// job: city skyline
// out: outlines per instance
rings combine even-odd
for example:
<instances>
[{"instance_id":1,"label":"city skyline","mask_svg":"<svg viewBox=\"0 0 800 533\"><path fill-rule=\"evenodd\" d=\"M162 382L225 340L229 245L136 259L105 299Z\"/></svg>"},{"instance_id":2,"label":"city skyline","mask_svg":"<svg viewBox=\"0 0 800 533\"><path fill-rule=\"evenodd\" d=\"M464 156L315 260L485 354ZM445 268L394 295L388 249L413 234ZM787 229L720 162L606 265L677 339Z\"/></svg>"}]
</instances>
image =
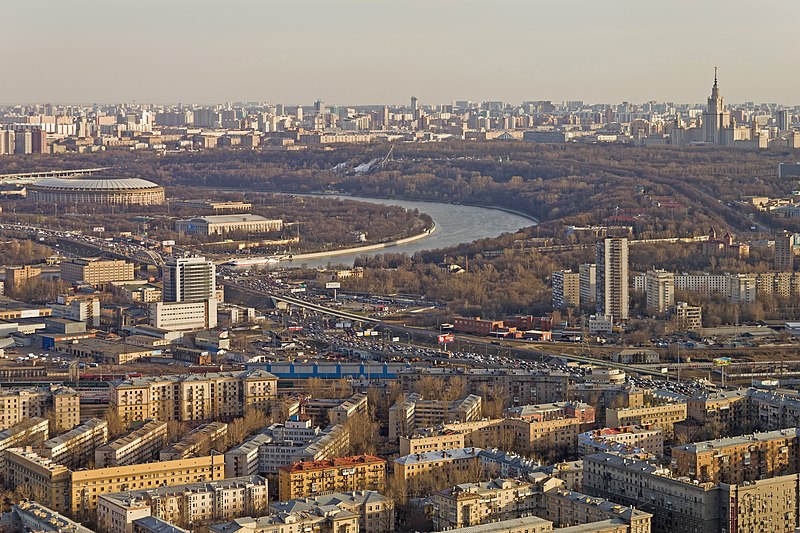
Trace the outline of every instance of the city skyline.
<instances>
[{"instance_id":1,"label":"city skyline","mask_svg":"<svg viewBox=\"0 0 800 533\"><path fill-rule=\"evenodd\" d=\"M41 9L48 16L36 18L37 37L30 35L30 4L14 2L6 10L9 42L26 42L25 53L11 55L4 69L14 81L4 92L1 103L108 103L130 101L155 103L249 101L309 103L317 99L343 104L405 103L414 94L424 103L446 103L452 100L581 100L600 103L662 101L701 102L716 65L729 102L774 102L793 106L795 76L777 51L791 47L791 31L781 31L781 25L800 13L800 6L788 3L763 7L755 19L744 1L675 2L670 10L652 11L626 0L575 3L504 1L499 5L469 0L458 3L407 1L401 11L384 4L347 0L329 4L316 0L275 5L238 2L220 7L207 2L161 4L145 0L137 11L121 13L114 5L87 0L81 9L46 0ZM73 51L67 62L54 51L54 42L67 41Z\"/></svg>"}]
</instances>

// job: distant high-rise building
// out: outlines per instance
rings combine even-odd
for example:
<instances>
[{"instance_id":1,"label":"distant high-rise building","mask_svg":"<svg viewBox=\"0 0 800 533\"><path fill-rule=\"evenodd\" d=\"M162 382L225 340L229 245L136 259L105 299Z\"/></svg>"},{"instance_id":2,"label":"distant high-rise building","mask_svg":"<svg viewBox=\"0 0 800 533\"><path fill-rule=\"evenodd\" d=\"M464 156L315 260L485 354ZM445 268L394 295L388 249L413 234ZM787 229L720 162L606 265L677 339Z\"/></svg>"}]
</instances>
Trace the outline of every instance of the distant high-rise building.
<instances>
[{"instance_id":1,"label":"distant high-rise building","mask_svg":"<svg viewBox=\"0 0 800 533\"><path fill-rule=\"evenodd\" d=\"M0 130L0 155L9 155L15 153L15 132L12 130Z\"/></svg>"},{"instance_id":2,"label":"distant high-rise building","mask_svg":"<svg viewBox=\"0 0 800 533\"><path fill-rule=\"evenodd\" d=\"M606 238L605 240L597 243L596 250L596 310L599 315L611 317L616 321L629 319L628 242L627 238Z\"/></svg>"},{"instance_id":3,"label":"distant high-rise building","mask_svg":"<svg viewBox=\"0 0 800 533\"><path fill-rule=\"evenodd\" d=\"M786 131L790 129L790 115L789 110L782 109L775 112L775 117L777 125L779 131Z\"/></svg>"},{"instance_id":4,"label":"distant high-rise building","mask_svg":"<svg viewBox=\"0 0 800 533\"><path fill-rule=\"evenodd\" d=\"M730 113L725 110L724 99L720 94L715 68L715 73L714 82L711 95L708 99L707 109L703 116L703 122L704 138L705 142L717 145L721 145L726 144L724 130L730 128L731 120Z\"/></svg>"},{"instance_id":5,"label":"distant high-rise building","mask_svg":"<svg viewBox=\"0 0 800 533\"><path fill-rule=\"evenodd\" d=\"M323 100L319 99L314 104L315 108L315 112L318 114L322 114L322 115L326 114L326 110L325 103Z\"/></svg>"},{"instance_id":6,"label":"distant high-rise building","mask_svg":"<svg viewBox=\"0 0 800 533\"><path fill-rule=\"evenodd\" d=\"M32 142L31 149L32 149L31 153L38 154L42 154L47 153L47 132L40 129L36 129L31 132Z\"/></svg>"},{"instance_id":7,"label":"distant high-rise building","mask_svg":"<svg viewBox=\"0 0 800 533\"><path fill-rule=\"evenodd\" d=\"M794 235L790 234L780 235L775 237L775 252L774 267L776 271L793 271L793 262L794 258L793 247Z\"/></svg>"},{"instance_id":8,"label":"distant high-rise building","mask_svg":"<svg viewBox=\"0 0 800 533\"><path fill-rule=\"evenodd\" d=\"M187 258L174 258L166 264L164 272L163 302L197 302L215 298L215 264L203 257L189 257Z\"/></svg>"},{"instance_id":9,"label":"distant high-rise building","mask_svg":"<svg viewBox=\"0 0 800 533\"><path fill-rule=\"evenodd\" d=\"M596 298L596 264L590 263L581 264L579 268L580 284L580 305L583 307L589 307L594 306Z\"/></svg>"},{"instance_id":10,"label":"distant high-rise building","mask_svg":"<svg viewBox=\"0 0 800 533\"><path fill-rule=\"evenodd\" d=\"M553 271L552 278L552 303L554 308L580 307L580 273L569 270Z\"/></svg>"},{"instance_id":11,"label":"distant high-rise building","mask_svg":"<svg viewBox=\"0 0 800 533\"><path fill-rule=\"evenodd\" d=\"M418 109L418 99L414 96L412 96L410 101L411 103L411 107L412 115L413 113L416 117L416 113Z\"/></svg>"},{"instance_id":12,"label":"distant high-rise building","mask_svg":"<svg viewBox=\"0 0 800 533\"><path fill-rule=\"evenodd\" d=\"M662 314L667 312L674 304L674 276L672 272L668 272L664 270L654 270L647 271L645 278L645 286L647 309L650 313Z\"/></svg>"},{"instance_id":13,"label":"distant high-rise building","mask_svg":"<svg viewBox=\"0 0 800 533\"><path fill-rule=\"evenodd\" d=\"M33 136L31 131L15 131L15 143L14 154L21 155L29 154L33 153Z\"/></svg>"}]
</instances>

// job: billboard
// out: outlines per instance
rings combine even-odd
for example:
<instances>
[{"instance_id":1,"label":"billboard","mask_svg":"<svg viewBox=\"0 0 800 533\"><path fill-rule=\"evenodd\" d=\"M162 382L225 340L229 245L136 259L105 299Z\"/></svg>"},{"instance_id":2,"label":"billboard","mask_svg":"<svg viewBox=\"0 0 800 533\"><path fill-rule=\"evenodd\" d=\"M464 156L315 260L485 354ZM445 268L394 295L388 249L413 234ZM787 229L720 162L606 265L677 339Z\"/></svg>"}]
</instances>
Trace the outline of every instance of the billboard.
<instances>
[{"instance_id":1,"label":"billboard","mask_svg":"<svg viewBox=\"0 0 800 533\"><path fill-rule=\"evenodd\" d=\"M454 334L450 333L446 334L444 334L438 335L438 342L439 344L443 344L447 343L454 342L455 338Z\"/></svg>"},{"instance_id":2,"label":"billboard","mask_svg":"<svg viewBox=\"0 0 800 533\"><path fill-rule=\"evenodd\" d=\"M715 358L713 361L715 366L727 366L731 364L731 358L727 357L718 357L720 358Z\"/></svg>"},{"instance_id":3,"label":"billboard","mask_svg":"<svg viewBox=\"0 0 800 533\"><path fill-rule=\"evenodd\" d=\"M340 289L341 287L341 283L339 282L327 282L325 287L327 288L325 289Z\"/></svg>"}]
</instances>

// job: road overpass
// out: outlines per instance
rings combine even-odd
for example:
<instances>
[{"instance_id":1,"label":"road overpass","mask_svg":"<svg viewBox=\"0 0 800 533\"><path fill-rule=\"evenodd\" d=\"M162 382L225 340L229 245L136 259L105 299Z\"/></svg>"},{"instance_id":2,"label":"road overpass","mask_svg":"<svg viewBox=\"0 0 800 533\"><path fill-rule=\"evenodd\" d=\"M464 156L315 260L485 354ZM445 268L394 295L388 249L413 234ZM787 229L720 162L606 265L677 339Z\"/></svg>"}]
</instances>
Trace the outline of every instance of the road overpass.
<instances>
[{"instance_id":1,"label":"road overpass","mask_svg":"<svg viewBox=\"0 0 800 533\"><path fill-rule=\"evenodd\" d=\"M459 342L483 347L489 350L497 350L501 349L521 359L540 359L544 357L555 357L571 361L610 368L619 369L631 374L656 376L664 380L665 376L659 369L650 369L577 355L548 352L534 349L524 341L508 341L508 340L490 342L478 337L459 335ZM390 323L374 318L331 308L275 292L262 291L242 287L229 281L221 281L224 285L234 287L244 293L290 304L300 308L343 319L380 326L385 329L406 334L412 336L424 337L430 339L437 337L440 333L439 331L416 328Z\"/></svg>"}]
</instances>

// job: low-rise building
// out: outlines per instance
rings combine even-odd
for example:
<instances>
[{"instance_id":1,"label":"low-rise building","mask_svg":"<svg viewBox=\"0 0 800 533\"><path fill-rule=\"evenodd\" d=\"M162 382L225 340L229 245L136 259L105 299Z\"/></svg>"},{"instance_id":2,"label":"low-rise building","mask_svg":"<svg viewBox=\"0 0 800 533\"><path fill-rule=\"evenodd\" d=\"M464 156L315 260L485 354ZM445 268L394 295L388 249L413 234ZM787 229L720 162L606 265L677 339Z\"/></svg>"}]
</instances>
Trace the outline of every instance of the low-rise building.
<instances>
[{"instance_id":1,"label":"low-rise building","mask_svg":"<svg viewBox=\"0 0 800 533\"><path fill-rule=\"evenodd\" d=\"M512 448L524 453L540 452L550 449L559 449L566 452L577 450L577 437L581 430L581 423L579 418L569 417L549 419L538 421L530 421L517 418L486 419L475 422L445 424L444 428L453 431L465 433L464 445L485 448L497 447L507 449Z\"/></svg>"},{"instance_id":2,"label":"low-rise building","mask_svg":"<svg viewBox=\"0 0 800 533\"><path fill-rule=\"evenodd\" d=\"M279 492L279 499L284 500L294 499L327 492L340 492L364 490L372 490L380 492L385 489L386 477L386 460L377 457L368 455L342 457L319 461L301 462L278 468Z\"/></svg>"},{"instance_id":3,"label":"low-rise building","mask_svg":"<svg viewBox=\"0 0 800 533\"><path fill-rule=\"evenodd\" d=\"M158 453L168 441L167 423L155 420L148 420L139 428L105 445L98 447L95 451L95 468L102 468L110 466L122 466L149 462L158 456Z\"/></svg>"},{"instance_id":4,"label":"low-rise building","mask_svg":"<svg viewBox=\"0 0 800 533\"><path fill-rule=\"evenodd\" d=\"M67 282L84 282L99 288L116 281L129 281L135 279L135 264L122 260L117 260L93 258L81 258L65 260L60 263L61 279Z\"/></svg>"},{"instance_id":5,"label":"low-rise building","mask_svg":"<svg viewBox=\"0 0 800 533\"><path fill-rule=\"evenodd\" d=\"M206 235L220 235L232 233L263 233L281 231L284 222L280 219L271 220L259 215L244 213L240 214L216 215L203 216L190 219L176 221L175 230L180 233Z\"/></svg>"},{"instance_id":6,"label":"low-rise building","mask_svg":"<svg viewBox=\"0 0 800 533\"><path fill-rule=\"evenodd\" d=\"M518 418L529 421L540 421L553 420L561 418L578 418L581 424L594 424L596 411L594 407L588 404L580 402L572 402L568 401L544 404L526 405L510 408L505 411L506 415L511 418Z\"/></svg>"}]
</instances>

